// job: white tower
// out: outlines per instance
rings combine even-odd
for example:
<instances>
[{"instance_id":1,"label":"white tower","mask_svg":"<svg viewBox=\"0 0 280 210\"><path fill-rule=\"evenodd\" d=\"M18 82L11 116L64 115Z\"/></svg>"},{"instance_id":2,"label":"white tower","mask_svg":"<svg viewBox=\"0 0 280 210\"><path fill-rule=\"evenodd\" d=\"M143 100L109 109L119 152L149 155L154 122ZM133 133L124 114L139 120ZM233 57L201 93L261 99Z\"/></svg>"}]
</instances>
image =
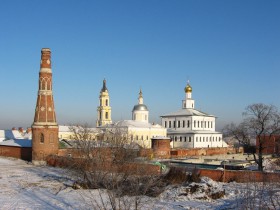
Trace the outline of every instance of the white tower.
<instances>
[{"instance_id":1,"label":"white tower","mask_svg":"<svg viewBox=\"0 0 280 210\"><path fill-rule=\"evenodd\" d=\"M97 109L97 117L96 126L102 126L107 124L111 124L112 123L111 116L111 108L109 104L110 100L108 90L106 86L106 81L104 78L103 82L103 86L100 92L99 99L100 103Z\"/></svg>"},{"instance_id":2,"label":"white tower","mask_svg":"<svg viewBox=\"0 0 280 210\"><path fill-rule=\"evenodd\" d=\"M183 100L182 107L184 109L194 109L194 100L192 98L192 88L189 83L189 80L187 84L187 85L184 90L185 90L185 100Z\"/></svg>"},{"instance_id":3,"label":"white tower","mask_svg":"<svg viewBox=\"0 0 280 210\"><path fill-rule=\"evenodd\" d=\"M143 105L143 97L141 89L140 90L138 100L138 104L134 106L132 113L132 120L143 122L147 122L148 124L149 120L149 112L147 107L144 103Z\"/></svg>"}]
</instances>

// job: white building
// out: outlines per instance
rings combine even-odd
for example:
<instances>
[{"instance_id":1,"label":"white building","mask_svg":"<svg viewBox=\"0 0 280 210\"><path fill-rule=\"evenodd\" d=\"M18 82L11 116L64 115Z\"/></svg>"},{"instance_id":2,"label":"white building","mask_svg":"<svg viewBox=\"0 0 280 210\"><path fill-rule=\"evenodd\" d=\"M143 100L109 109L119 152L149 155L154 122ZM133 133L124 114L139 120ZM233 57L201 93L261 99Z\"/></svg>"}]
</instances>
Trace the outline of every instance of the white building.
<instances>
[{"instance_id":1,"label":"white building","mask_svg":"<svg viewBox=\"0 0 280 210\"><path fill-rule=\"evenodd\" d=\"M163 127L167 128L167 136L172 139L171 146L174 148L200 148L223 147L227 147L227 144L223 141L222 137L222 133L215 131L215 123L216 117L203 112L199 111L195 109L195 102L192 98L192 89L188 82L185 88L185 100L182 101L182 109L172 113L161 116L162 122Z\"/></svg>"},{"instance_id":2,"label":"white building","mask_svg":"<svg viewBox=\"0 0 280 210\"><path fill-rule=\"evenodd\" d=\"M148 122L149 116L149 112L147 106L143 102L143 95L140 89L138 100L138 104L133 107L132 114L132 120L124 120L109 124L100 127L104 133L104 141L112 139L116 137L120 137L125 139L127 143L135 143L145 148L151 148L151 139L155 137L166 137L166 129L161 126L162 125L156 124L152 124Z\"/></svg>"}]
</instances>

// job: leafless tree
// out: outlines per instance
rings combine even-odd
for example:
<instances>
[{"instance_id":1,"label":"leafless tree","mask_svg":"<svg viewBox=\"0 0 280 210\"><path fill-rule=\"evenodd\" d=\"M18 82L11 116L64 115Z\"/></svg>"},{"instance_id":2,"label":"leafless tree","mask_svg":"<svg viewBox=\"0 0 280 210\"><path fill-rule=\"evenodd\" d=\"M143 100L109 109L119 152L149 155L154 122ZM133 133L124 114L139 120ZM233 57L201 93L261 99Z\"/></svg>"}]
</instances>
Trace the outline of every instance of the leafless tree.
<instances>
[{"instance_id":1,"label":"leafless tree","mask_svg":"<svg viewBox=\"0 0 280 210\"><path fill-rule=\"evenodd\" d=\"M238 125L232 124L226 125L224 131L228 134L232 135L245 145L249 145L250 138L254 138L258 141L257 148L257 154L254 153L254 159L258 166L258 170L263 171L263 151L265 148L265 141L268 141L272 139L274 135L279 134L280 130L280 114L278 110L275 106L260 103L256 104L253 104L246 107L243 113L244 120Z\"/></svg>"},{"instance_id":2,"label":"leafless tree","mask_svg":"<svg viewBox=\"0 0 280 210\"><path fill-rule=\"evenodd\" d=\"M86 200L90 200L90 204L95 209L138 209L143 204L142 199L142 195L154 195L158 193L158 189L156 185L160 182L160 176L157 174L149 173L146 169L148 167L138 167L135 161L138 152L132 144L127 135L127 131L122 128L107 129L102 131L102 132L97 141L91 138L91 130L86 126L82 126L76 127L75 126L68 128L74 132L75 146L75 153L70 161L70 168L71 174L77 182L75 184L77 188L97 189L98 193Z\"/></svg>"}]
</instances>

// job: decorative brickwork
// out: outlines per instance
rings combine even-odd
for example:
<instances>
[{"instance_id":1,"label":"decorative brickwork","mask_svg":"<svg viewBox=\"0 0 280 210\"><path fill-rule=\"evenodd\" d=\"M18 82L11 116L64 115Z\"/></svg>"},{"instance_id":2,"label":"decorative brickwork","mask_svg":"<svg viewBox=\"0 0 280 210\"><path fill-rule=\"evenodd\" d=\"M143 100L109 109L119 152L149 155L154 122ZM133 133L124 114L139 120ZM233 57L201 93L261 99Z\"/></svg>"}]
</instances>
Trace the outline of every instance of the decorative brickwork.
<instances>
[{"instance_id":1,"label":"decorative brickwork","mask_svg":"<svg viewBox=\"0 0 280 210\"><path fill-rule=\"evenodd\" d=\"M39 87L36 106L35 113L34 122L32 126L32 159L33 163L45 163L45 158L49 155L54 155L58 153L58 127L56 119L53 96L52 89L52 81L51 58L51 51L47 48L43 48L41 52L41 62L39 76Z\"/></svg>"}]
</instances>

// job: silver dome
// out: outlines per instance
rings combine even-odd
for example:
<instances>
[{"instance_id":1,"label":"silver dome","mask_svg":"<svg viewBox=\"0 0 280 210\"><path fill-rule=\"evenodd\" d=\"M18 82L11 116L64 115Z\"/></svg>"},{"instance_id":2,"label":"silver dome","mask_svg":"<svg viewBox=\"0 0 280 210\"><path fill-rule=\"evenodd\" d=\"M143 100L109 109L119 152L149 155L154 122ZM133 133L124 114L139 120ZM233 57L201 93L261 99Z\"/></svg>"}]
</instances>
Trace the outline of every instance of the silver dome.
<instances>
[{"instance_id":1,"label":"silver dome","mask_svg":"<svg viewBox=\"0 0 280 210\"><path fill-rule=\"evenodd\" d=\"M146 105L142 104L137 104L139 105L135 105L133 109L133 111L148 111L148 109Z\"/></svg>"}]
</instances>

